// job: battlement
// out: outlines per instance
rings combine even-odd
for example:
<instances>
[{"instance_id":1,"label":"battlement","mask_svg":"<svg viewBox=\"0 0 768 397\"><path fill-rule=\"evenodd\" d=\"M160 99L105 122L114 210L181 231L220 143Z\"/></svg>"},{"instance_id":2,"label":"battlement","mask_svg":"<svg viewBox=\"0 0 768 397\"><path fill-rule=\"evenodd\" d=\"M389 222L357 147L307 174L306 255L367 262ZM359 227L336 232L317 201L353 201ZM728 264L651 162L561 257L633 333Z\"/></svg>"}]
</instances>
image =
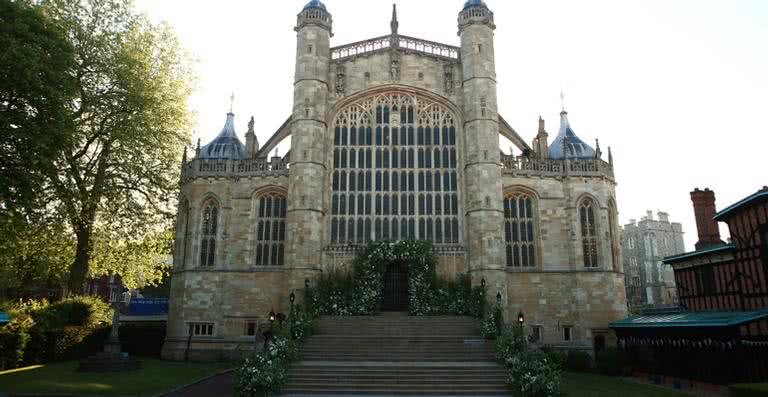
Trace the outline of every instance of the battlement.
<instances>
[{"instance_id":1,"label":"battlement","mask_svg":"<svg viewBox=\"0 0 768 397\"><path fill-rule=\"evenodd\" d=\"M529 176L558 177L606 177L614 180L614 173L612 165L600 159L580 160L575 160L571 159L565 160L541 159L531 158L520 156L501 155L502 175Z\"/></svg>"}]
</instances>

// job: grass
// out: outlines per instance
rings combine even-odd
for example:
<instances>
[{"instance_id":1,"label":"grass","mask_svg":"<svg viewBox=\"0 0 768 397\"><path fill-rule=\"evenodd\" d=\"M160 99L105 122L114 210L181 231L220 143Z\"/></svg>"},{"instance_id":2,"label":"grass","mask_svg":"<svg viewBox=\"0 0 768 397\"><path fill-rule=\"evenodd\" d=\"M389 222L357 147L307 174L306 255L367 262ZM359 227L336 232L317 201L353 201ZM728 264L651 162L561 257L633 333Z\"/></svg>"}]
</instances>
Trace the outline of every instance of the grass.
<instances>
[{"instance_id":1,"label":"grass","mask_svg":"<svg viewBox=\"0 0 768 397\"><path fill-rule=\"evenodd\" d=\"M190 363L163 361L157 359L141 358L142 369L136 371L113 373L84 373L76 371L79 362L72 361L27 367L0 372L0 392L11 393L47 393L114 396L146 396L168 391L192 382L221 370L234 367L233 363Z\"/></svg>"},{"instance_id":2,"label":"grass","mask_svg":"<svg viewBox=\"0 0 768 397\"><path fill-rule=\"evenodd\" d=\"M646 385L625 380L619 377L611 377L592 374L567 372L563 374L562 383L562 391L566 396L605 397L678 397L687 395L676 391L650 385Z\"/></svg>"}]
</instances>

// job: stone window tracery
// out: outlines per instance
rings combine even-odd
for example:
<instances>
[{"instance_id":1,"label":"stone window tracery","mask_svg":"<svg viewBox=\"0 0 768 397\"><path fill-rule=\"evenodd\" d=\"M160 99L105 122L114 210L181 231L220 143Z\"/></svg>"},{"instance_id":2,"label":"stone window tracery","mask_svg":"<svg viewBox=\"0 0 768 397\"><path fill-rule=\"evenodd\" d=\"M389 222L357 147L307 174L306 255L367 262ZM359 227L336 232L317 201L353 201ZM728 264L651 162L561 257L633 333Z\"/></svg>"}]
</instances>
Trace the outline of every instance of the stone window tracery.
<instances>
[{"instance_id":1,"label":"stone window tracery","mask_svg":"<svg viewBox=\"0 0 768 397\"><path fill-rule=\"evenodd\" d=\"M579 213L581 232L583 255L583 262L585 267L592 268L598 266L597 235L595 217L595 207L594 202L591 198L586 198L580 202Z\"/></svg>"},{"instance_id":2,"label":"stone window tracery","mask_svg":"<svg viewBox=\"0 0 768 397\"><path fill-rule=\"evenodd\" d=\"M518 268L523 267L532 267L536 266L536 236L534 207L534 198L529 194L522 192L516 192L511 194L506 195L504 199L504 209L505 219L504 228L506 247L506 266Z\"/></svg>"},{"instance_id":3,"label":"stone window tracery","mask_svg":"<svg viewBox=\"0 0 768 397\"><path fill-rule=\"evenodd\" d=\"M334 171L331 177L332 183L330 238L331 244L362 243L379 240L429 240L439 244L455 244L460 242L456 140L456 117L447 107L423 97L401 92L389 92L364 98L340 110L332 125L334 137ZM346 153L358 153L358 162L344 160Z\"/></svg>"},{"instance_id":4,"label":"stone window tracery","mask_svg":"<svg viewBox=\"0 0 768 397\"><path fill-rule=\"evenodd\" d=\"M216 238L217 234L219 209L218 204L212 200L206 203L203 208L202 215L201 233L200 266L205 267L213 267L215 263L216 243Z\"/></svg>"},{"instance_id":5,"label":"stone window tracery","mask_svg":"<svg viewBox=\"0 0 768 397\"><path fill-rule=\"evenodd\" d=\"M285 196L277 193L269 193L259 197L257 203L257 208L258 220L256 224L256 236L255 255L254 266L282 266L284 262L285 241L286 227L287 201ZM345 200L340 205L347 206ZM336 201L334 205L339 205Z\"/></svg>"}]
</instances>

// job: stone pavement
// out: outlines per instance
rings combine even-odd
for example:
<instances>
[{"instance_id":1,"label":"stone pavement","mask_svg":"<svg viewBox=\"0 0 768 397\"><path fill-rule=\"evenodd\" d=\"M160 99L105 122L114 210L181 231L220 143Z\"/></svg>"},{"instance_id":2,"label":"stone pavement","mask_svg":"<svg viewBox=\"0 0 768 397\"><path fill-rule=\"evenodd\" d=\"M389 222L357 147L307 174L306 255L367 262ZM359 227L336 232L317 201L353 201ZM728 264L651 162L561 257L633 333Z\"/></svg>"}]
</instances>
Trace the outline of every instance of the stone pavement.
<instances>
[{"instance_id":1,"label":"stone pavement","mask_svg":"<svg viewBox=\"0 0 768 397\"><path fill-rule=\"evenodd\" d=\"M227 372L213 376L202 381L164 395L162 397L233 397L233 371Z\"/></svg>"}]
</instances>

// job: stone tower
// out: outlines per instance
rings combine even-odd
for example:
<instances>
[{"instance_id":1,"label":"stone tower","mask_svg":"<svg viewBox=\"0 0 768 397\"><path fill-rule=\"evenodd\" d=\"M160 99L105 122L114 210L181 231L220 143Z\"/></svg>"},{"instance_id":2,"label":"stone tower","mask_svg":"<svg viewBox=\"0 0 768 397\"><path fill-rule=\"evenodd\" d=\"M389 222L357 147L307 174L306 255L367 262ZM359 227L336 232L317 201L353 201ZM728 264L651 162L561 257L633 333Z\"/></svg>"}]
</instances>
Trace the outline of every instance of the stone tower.
<instances>
[{"instance_id":1,"label":"stone tower","mask_svg":"<svg viewBox=\"0 0 768 397\"><path fill-rule=\"evenodd\" d=\"M466 216L466 242L469 260L469 267L474 279L485 278L491 294L502 293L502 300L505 290L503 223L500 151L498 141L499 124L497 110L496 80L493 32L495 28L493 14L483 1L477 0L468 0L457 18L461 45L462 80L464 115L464 141L465 149L464 160Z\"/></svg>"},{"instance_id":2,"label":"stone tower","mask_svg":"<svg viewBox=\"0 0 768 397\"><path fill-rule=\"evenodd\" d=\"M332 17L322 2L314 0L307 3L298 15L295 30L297 34L296 61L294 91L294 102L291 123L291 168L288 191L287 234L292 237L288 250L288 263L297 274L308 274L319 269L321 260L324 216L323 202L328 162L332 160L326 156L326 133L327 127L325 119L329 93L327 80L330 56L330 38L332 34ZM291 277L287 290L299 289L303 284L303 277Z\"/></svg>"}]
</instances>

